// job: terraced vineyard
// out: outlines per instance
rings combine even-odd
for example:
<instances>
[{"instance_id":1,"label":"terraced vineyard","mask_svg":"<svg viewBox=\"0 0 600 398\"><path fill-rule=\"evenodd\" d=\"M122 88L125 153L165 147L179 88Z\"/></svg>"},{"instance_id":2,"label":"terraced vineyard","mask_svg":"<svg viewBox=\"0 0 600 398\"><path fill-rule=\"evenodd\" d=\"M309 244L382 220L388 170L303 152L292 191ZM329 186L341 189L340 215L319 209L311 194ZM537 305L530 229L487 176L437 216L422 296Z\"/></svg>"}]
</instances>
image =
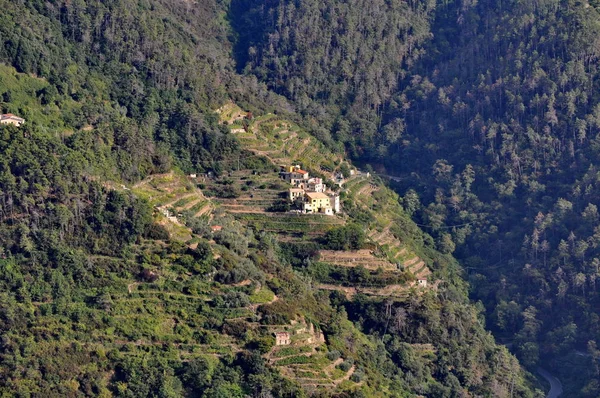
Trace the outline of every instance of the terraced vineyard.
<instances>
[{"instance_id":1,"label":"terraced vineyard","mask_svg":"<svg viewBox=\"0 0 600 398\"><path fill-rule=\"evenodd\" d=\"M353 268L360 267L372 273L383 271L382 280L389 281L408 277L409 283L401 284L376 282L369 285L353 286L332 284L330 278L321 287L329 290L337 288L345 294L352 295L359 291L366 295L404 297L410 288L416 286L418 279L431 279L431 271L421 256L416 253L414 248L407 246L394 226L400 223L396 215L402 212L397 197L380 182L366 174L358 172L343 183L343 194L355 207L348 216L333 218L315 215L297 215L270 213L266 211L270 203L277 200L282 188L268 189L269 183L275 187L276 177L249 175L247 171L237 171L228 176L230 183L246 189L235 199L214 199L239 221L255 230L269 232L277 235L281 241L288 242L312 240L322 237L329 231L352 221L354 213L360 212L368 214L369 220L365 232L374 249L349 251L321 250L317 259L336 268ZM246 127L242 128L241 119L232 121L229 116L233 113L241 116L244 112L227 104L219 113L221 120L228 123L244 147L256 155L266 157L276 166L285 166L298 163L309 170L325 172L327 177L333 177L333 172L338 169L342 159L339 155L334 154L311 136L301 130L297 125L271 114L244 121ZM263 189L256 189L260 184Z\"/></svg>"},{"instance_id":2,"label":"terraced vineyard","mask_svg":"<svg viewBox=\"0 0 600 398\"><path fill-rule=\"evenodd\" d=\"M259 170L240 169L221 176L191 178L175 172L152 176L130 188L135 194L148 200L155 207L154 218L168 232L171 240L184 243L189 250L196 250L198 243L209 239L213 262L231 258L235 244L226 240L227 232L247 228L258 233L268 232L285 244L321 244L329 232L360 221L365 234L367 247L355 250L332 250L321 247L312 260L328 266L329 277L317 276L316 289L342 292L349 300L358 293L376 298L391 297L402 300L410 294L419 278L431 278L431 272L418 251L403 242L400 231L394 226L402 222L395 216L401 212L397 198L378 180L359 172L346 180L342 188L342 196L345 200L344 214L334 216L314 215L279 212L271 209L284 199L288 185L279 178L278 166L301 163L311 170L327 171L327 177L339 170L340 158L324 148L296 126L273 115L253 119L248 131L236 133L244 146L256 156L266 157L274 163ZM116 346L133 344L139 348L156 349L167 343L177 347L177 359L187 360L201 354L217 356L230 355L245 350L237 337L217 333L195 337L192 326L209 320L192 315L183 323L178 314L170 314L170 307L182 309L189 315L206 308L217 311L226 330L243 327L253 335L267 336L282 330L289 331L292 341L289 346L277 346L265 354L265 358L285 376L295 380L308 391L342 387L347 390L361 385L356 364L334 353L320 332L306 326L306 320L297 320L287 325L265 325L260 322L262 307L271 305L280 299L262 284L249 279L215 285L195 281L175 266L161 269L161 284L124 278L121 293L111 295L111 307L119 324L113 329L96 332L98 341ZM245 113L229 104L221 112L235 130ZM215 292L217 296L232 297L242 293L249 295L244 305L214 302ZM354 283L331 276L339 274L358 278ZM218 225L218 229L210 230L211 225Z\"/></svg>"},{"instance_id":3,"label":"terraced vineyard","mask_svg":"<svg viewBox=\"0 0 600 398\"><path fill-rule=\"evenodd\" d=\"M237 220L257 230L274 233L278 235L304 235L312 237L318 237L323 235L334 227L344 225L344 220L336 217L314 214L306 214L302 215L296 214L284 214L278 213L268 214L246 213L237 213L235 216Z\"/></svg>"},{"instance_id":4,"label":"terraced vineyard","mask_svg":"<svg viewBox=\"0 0 600 398\"><path fill-rule=\"evenodd\" d=\"M350 380L355 371L356 367L343 359L334 352L328 352L323 334L307 323L303 320L285 328L291 334L291 344L284 346L275 346L267 356L270 364L278 368L281 373L296 380L308 391L320 388L331 389L336 387L343 382L347 382L350 386L359 384ZM273 330L282 329L274 325ZM341 369L344 365L348 366L346 370Z\"/></svg>"},{"instance_id":5,"label":"terraced vineyard","mask_svg":"<svg viewBox=\"0 0 600 398\"><path fill-rule=\"evenodd\" d=\"M242 125L234 123L231 127L244 147L258 155L264 156L271 160L273 164L280 165L301 164L310 170L316 170L330 174L343 160L341 156L334 154L321 143L292 122L282 119L275 115L270 114L253 119L245 132L241 132ZM221 115L221 120L225 120Z\"/></svg>"},{"instance_id":6,"label":"terraced vineyard","mask_svg":"<svg viewBox=\"0 0 600 398\"><path fill-rule=\"evenodd\" d=\"M401 209L396 194L387 189L383 189L381 185L364 178L359 177L344 185L348 197L358 206L372 215L373 221L369 227L368 236L386 254L389 261L411 272L416 279L426 278L432 273L424 261L409 247L404 244L400 238L395 235L391 228L400 223L395 214L401 214Z\"/></svg>"},{"instance_id":7,"label":"terraced vineyard","mask_svg":"<svg viewBox=\"0 0 600 398\"><path fill-rule=\"evenodd\" d=\"M369 270L376 270L380 269L393 272L397 271L397 266L385 258L376 257L371 250L365 249L360 250L346 251L323 250L319 251L319 260L328 263L345 267L356 267L360 265Z\"/></svg>"}]
</instances>

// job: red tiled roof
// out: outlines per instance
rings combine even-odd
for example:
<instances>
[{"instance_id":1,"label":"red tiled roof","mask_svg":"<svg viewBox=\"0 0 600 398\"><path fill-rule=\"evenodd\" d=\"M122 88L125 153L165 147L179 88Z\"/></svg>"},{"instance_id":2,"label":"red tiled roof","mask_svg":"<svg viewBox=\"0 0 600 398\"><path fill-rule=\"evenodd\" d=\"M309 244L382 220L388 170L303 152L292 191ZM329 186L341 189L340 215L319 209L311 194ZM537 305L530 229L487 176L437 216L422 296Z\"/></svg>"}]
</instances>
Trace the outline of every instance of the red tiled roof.
<instances>
[{"instance_id":1,"label":"red tiled roof","mask_svg":"<svg viewBox=\"0 0 600 398\"><path fill-rule=\"evenodd\" d=\"M9 113L10 114L4 114L0 115L0 119L11 119L24 120L24 119L17 116Z\"/></svg>"}]
</instances>

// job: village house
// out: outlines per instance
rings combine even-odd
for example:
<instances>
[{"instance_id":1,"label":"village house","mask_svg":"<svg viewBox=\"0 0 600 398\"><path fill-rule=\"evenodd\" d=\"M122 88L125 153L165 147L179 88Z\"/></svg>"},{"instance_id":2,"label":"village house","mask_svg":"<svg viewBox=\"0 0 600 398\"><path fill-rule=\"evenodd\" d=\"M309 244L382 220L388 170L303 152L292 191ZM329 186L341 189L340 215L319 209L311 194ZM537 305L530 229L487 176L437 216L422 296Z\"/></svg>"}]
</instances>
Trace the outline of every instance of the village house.
<instances>
[{"instance_id":1,"label":"village house","mask_svg":"<svg viewBox=\"0 0 600 398\"><path fill-rule=\"evenodd\" d=\"M276 342L276 346L290 345L291 341L290 334L287 332L276 332L275 334Z\"/></svg>"},{"instance_id":2,"label":"village house","mask_svg":"<svg viewBox=\"0 0 600 398\"><path fill-rule=\"evenodd\" d=\"M316 177L314 178L310 178L307 182L307 187L309 191L322 193L326 192L327 188L327 186L322 182L324 181L320 178Z\"/></svg>"},{"instance_id":3,"label":"village house","mask_svg":"<svg viewBox=\"0 0 600 398\"><path fill-rule=\"evenodd\" d=\"M418 281L418 286L421 287L427 287L427 283L428 283L427 279L423 278L419 278Z\"/></svg>"},{"instance_id":4,"label":"village house","mask_svg":"<svg viewBox=\"0 0 600 398\"><path fill-rule=\"evenodd\" d=\"M222 226L218 225L214 225L210 227L212 232L215 233L213 232L218 232L222 230Z\"/></svg>"},{"instance_id":5,"label":"village house","mask_svg":"<svg viewBox=\"0 0 600 398\"><path fill-rule=\"evenodd\" d=\"M19 127L25 122L25 119L16 116L12 114L8 113L9 114L4 114L0 115L0 124L10 124Z\"/></svg>"},{"instance_id":6,"label":"village house","mask_svg":"<svg viewBox=\"0 0 600 398\"><path fill-rule=\"evenodd\" d=\"M340 197L338 194L332 193L330 194L329 195L330 201L330 205L334 212L336 213L340 213L341 209L340 201Z\"/></svg>"},{"instance_id":7,"label":"village house","mask_svg":"<svg viewBox=\"0 0 600 398\"><path fill-rule=\"evenodd\" d=\"M309 179L309 173L301 169L299 165L294 166L290 166L286 172L279 173L282 178L289 183L294 186L300 188L305 188L307 183Z\"/></svg>"},{"instance_id":8,"label":"village house","mask_svg":"<svg viewBox=\"0 0 600 398\"><path fill-rule=\"evenodd\" d=\"M289 170L290 173L294 173L299 174L301 175L303 179L308 180L309 178L309 174L308 172L301 169L300 165L295 165L297 166L290 166L288 170Z\"/></svg>"},{"instance_id":9,"label":"village house","mask_svg":"<svg viewBox=\"0 0 600 398\"><path fill-rule=\"evenodd\" d=\"M289 190L288 199L293 202L303 198L305 193L305 190L301 188L290 188Z\"/></svg>"},{"instance_id":10,"label":"village house","mask_svg":"<svg viewBox=\"0 0 600 398\"><path fill-rule=\"evenodd\" d=\"M286 168L282 166L281 177L293 186L288 189L288 193L287 197L289 201L301 205L302 212L307 213L319 213L327 215L333 215L340 212L340 196L328 189L322 178L317 177L309 178L309 173L301 169L301 165L297 165Z\"/></svg>"},{"instance_id":11,"label":"village house","mask_svg":"<svg viewBox=\"0 0 600 398\"><path fill-rule=\"evenodd\" d=\"M323 213L328 215L332 215L333 211L330 204L330 198L326 194L318 192L305 192L304 210L307 213Z\"/></svg>"}]
</instances>

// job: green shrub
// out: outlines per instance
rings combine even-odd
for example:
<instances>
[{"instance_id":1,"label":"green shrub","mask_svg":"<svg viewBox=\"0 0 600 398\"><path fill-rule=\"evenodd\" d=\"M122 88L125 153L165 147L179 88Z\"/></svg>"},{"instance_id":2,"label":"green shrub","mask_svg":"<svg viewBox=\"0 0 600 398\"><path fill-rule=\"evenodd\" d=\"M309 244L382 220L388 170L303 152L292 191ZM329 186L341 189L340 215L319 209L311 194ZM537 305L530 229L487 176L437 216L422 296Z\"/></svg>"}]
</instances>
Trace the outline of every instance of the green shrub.
<instances>
[{"instance_id":1,"label":"green shrub","mask_svg":"<svg viewBox=\"0 0 600 398\"><path fill-rule=\"evenodd\" d=\"M326 356L330 361L334 361L341 357L341 352L337 350L333 350L333 351L328 352Z\"/></svg>"},{"instance_id":2,"label":"green shrub","mask_svg":"<svg viewBox=\"0 0 600 398\"><path fill-rule=\"evenodd\" d=\"M339 365L338 364L338 368L345 372L349 371L353 365L354 363L353 359L347 359Z\"/></svg>"}]
</instances>

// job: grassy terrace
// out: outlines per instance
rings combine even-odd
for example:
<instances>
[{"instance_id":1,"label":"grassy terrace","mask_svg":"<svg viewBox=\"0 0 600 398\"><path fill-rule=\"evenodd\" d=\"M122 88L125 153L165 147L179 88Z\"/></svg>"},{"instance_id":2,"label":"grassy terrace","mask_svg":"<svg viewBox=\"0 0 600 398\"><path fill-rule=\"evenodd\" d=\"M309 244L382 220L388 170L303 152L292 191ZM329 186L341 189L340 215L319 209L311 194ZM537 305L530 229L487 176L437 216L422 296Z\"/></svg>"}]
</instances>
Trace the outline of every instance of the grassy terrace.
<instances>
[{"instance_id":1,"label":"grassy terrace","mask_svg":"<svg viewBox=\"0 0 600 398\"><path fill-rule=\"evenodd\" d=\"M326 172L331 172L343 161L341 156L333 153L320 142L292 122L282 119L275 115L270 114L252 119L246 132L235 133L244 147L257 154L267 157L276 165L286 165L300 163L308 169ZM241 128L241 125L233 124L232 129L236 130ZM221 114L221 120L226 120Z\"/></svg>"},{"instance_id":2,"label":"grassy terrace","mask_svg":"<svg viewBox=\"0 0 600 398\"><path fill-rule=\"evenodd\" d=\"M356 211L368 214L371 220L367 234L370 240L378 246L392 264L401 264L416 277L427 277L431 272L422 257L419 248L414 246L408 246L404 243L406 240L415 241L414 236L420 233L413 225L410 229L402 228L411 226L407 219L402 217L403 212L399 203L397 194L386 188L380 182L370 180L361 175L347 182L344 187L347 198L356 206Z\"/></svg>"},{"instance_id":3,"label":"grassy terrace","mask_svg":"<svg viewBox=\"0 0 600 398\"><path fill-rule=\"evenodd\" d=\"M417 242L412 234L419 231L405 230L402 226L407 224L396 195L375 178L362 174L353 175L345 181L343 188L344 195L351 207L345 208L345 218L314 215L303 215L265 212L269 206L281 198L281 193L287 189L273 172L252 173L248 170L240 170L229 174L226 184L237 192L237 197L228 199L214 198L221 206L243 224L255 229L276 234L280 240L292 241L300 239L313 239L323 235L333 228L357 219L364 225L368 240L374 248L373 253L336 251L323 253L321 261L330 265L329 272L325 272L326 267L316 272L318 279L332 286L339 285L338 277L353 275L358 272L346 270L360 265L371 271L367 285L359 286L364 293L366 286L371 294L382 295L390 294L398 296L401 289L403 294L419 278L427 277L431 273L419 248L404 242ZM333 176L329 172L339 169L342 159L296 125L275 115L270 114L244 121L245 128L240 120L232 122L231 127L244 147L256 155L266 158L276 167L300 163L306 170L322 172L327 178ZM227 106L228 111L221 114L221 120L228 120L229 114L241 114L240 109ZM223 190L218 184L213 181L206 185L208 189ZM346 282L344 289L350 287Z\"/></svg>"},{"instance_id":4,"label":"grassy terrace","mask_svg":"<svg viewBox=\"0 0 600 398\"><path fill-rule=\"evenodd\" d=\"M312 236L318 235L322 235L333 228L344 224L344 220L340 218L322 215L311 215L289 214L276 213L268 214L240 213L234 215L238 221L258 230L271 232L279 234L304 234Z\"/></svg>"}]
</instances>

